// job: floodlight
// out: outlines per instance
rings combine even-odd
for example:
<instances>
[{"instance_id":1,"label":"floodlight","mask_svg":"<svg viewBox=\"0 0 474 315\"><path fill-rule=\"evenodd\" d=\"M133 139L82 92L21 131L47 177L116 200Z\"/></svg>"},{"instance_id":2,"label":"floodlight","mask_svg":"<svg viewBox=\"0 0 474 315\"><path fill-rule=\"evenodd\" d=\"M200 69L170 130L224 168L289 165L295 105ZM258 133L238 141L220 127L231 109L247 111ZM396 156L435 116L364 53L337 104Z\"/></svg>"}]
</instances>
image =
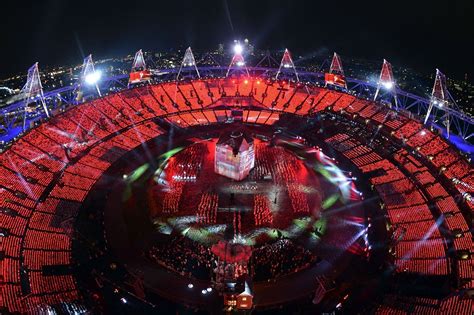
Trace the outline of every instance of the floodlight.
<instances>
[{"instance_id":1,"label":"floodlight","mask_svg":"<svg viewBox=\"0 0 474 315\"><path fill-rule=\"evenodd\" d=\"M100 79L102 75L102 72L98 70L95 71L91 73L86 75L85 78L85 82L90 85L95 85Z\"/></svg>"},{"instance_id":2,"label":"floodlight","mask_svg":"<svg viewBox=\"0 0 474 315\"><path fill-rule=\"evenodd\" d=\"M243 48L241 44L240 43L236 43L234 46L234 53L236 54L240 54L238 55L242 54L243 50Z\"/></svg>"},{"instance_id":3,"label":"floodlight","mask_svg":"<svg viewBox=\"0 0 474 315\"><path fill-rule=\"evenodd\" d=\"M393 82L389 81L384 82L382 83L384 87L388 90L392 89L393 87Z\"/></svg>"}]
</instances>

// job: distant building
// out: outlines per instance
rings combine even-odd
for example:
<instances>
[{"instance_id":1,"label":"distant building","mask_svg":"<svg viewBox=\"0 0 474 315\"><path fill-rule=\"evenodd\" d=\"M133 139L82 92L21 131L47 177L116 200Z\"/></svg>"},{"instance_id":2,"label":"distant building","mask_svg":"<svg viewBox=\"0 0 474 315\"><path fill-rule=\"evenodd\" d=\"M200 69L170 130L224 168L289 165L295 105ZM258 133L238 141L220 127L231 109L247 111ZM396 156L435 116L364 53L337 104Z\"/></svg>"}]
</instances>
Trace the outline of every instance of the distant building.
<instances>
[{"instance_id":1,"label":"distant building","mask_svg":"<svg viewBox=\"0 0 474 315\"><path fill-rule=\"evenodd\" d=\"M240 131L232 131L234 132L222 134L217 143L215 153L215 172L219 174L235 180L241 180L247 177L250 171L254 166L255 163L254 158L254 143L253 138Z\"/></svg>"}]
</instances>

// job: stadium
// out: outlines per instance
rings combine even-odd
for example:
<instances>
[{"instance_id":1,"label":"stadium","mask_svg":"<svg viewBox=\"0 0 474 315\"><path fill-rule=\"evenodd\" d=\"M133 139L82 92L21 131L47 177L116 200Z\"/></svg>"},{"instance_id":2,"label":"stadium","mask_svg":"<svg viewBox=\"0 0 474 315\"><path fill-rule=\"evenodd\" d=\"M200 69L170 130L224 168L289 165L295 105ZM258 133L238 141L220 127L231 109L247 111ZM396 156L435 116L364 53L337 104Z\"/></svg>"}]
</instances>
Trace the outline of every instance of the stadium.
<instances>
[{"instance_id":1,"label":"stadium","mask_svg":"<svg viewBox=\"0 0 474 315\"><path fill-rule=\"evenodd\" d=\"M376 84L345 76L341 57L335 53L328 68L323 73L295 67L290 51L285 49L275 67L266 66L263 59L253 65L246 60L246 46L237 42L227 64L196 62L191 47L186 50L179 68L161 69L149 67L141 50L136 53L129 73L107 78L96 68L91 55L85 57L78 84L43 92L38 64L31 66L20 100L1 109L0 195L1 237L0 265L1 289L0 309L2 313L61 314L105 313L120 314L208 312L298 313L441 314L472 314L473 277L472 272L473 247L472 226L474 174L471 162L473 118L458 110L447 88L445 76L437 69L431 97L424 98L399 89L390 63L384 59Z\"/></svg>"}]
</instances>

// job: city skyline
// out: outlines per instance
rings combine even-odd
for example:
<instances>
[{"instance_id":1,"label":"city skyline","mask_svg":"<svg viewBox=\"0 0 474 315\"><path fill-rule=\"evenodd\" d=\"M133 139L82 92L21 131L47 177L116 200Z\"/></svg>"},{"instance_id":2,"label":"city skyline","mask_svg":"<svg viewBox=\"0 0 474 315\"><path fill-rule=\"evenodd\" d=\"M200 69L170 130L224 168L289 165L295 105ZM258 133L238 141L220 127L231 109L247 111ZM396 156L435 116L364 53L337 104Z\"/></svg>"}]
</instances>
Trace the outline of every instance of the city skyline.
<instances>
[{"instance_id":1,"label":"city skyline","mask_svg":"<svg viewBox=\"0 0 474 315\"><path fill-rule=\"evenodd\" d=\"M92 53L97 59L134 53L138 49L165 51L175 48L191 46L197 50L212 50L220 43L229 44L235 39L249 38L256 48L277 50L287 48L300 55L325 54L329 56L334 51L347 58L365 58L369 60L388 59L395 65L409 67L424 74L428 74L439 68L451 78L459 80L473 72L473 62L469 55L469 43L467 39L473 37L474 29L471 18L473 10L468 1L455 1L448 6L439 1L427 3L413 3L408 6L402 5L346 3L338 5L323 3L280 1L262 1L258 3L228 1L207 1L197 4L190 1L182 1L178 3L144 3L139 7L121 1L93 3L85 2L81 6L65 1L32 2L27 8L18 8L11 4L4 4L7 14L0 23L2 28L13 30L4 34L3 42L5 47L0 54L1 59L10 61L0 68L0 78L25 71L31 64L37 61L44 66L55 66L78 63L85 55Z\"/></svg>"}]
</instances>

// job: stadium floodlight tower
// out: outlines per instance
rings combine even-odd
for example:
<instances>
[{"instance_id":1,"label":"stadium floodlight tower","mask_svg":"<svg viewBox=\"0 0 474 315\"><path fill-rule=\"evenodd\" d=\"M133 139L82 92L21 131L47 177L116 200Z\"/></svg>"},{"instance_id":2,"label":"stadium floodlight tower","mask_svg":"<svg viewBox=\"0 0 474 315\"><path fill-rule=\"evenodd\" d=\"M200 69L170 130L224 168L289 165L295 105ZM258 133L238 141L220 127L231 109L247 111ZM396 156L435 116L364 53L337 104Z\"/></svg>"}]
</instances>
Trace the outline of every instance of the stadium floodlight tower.
<instances>
[{"instance_id":1,"label":"stadium floodlight tower","mask_svg":"<svg viewBox=\"0 0 474 315\"><path fill-rule=\"evenodd\" d=\"M424 123L426 124L433 110L433 107L441 109L444 109L445 114L444 117L446 125L447 131L447 136L449 139L450 129L450 121L449 112L446 107L448 107L451 98L447 88L445 75L438 69L436 69L436 73L435 80L427 112L425 118Z\"/></svg>"},{"instance_id":2,"label":"stadium floodlight tower","mask_svg":"<svg viewBox=\"0 0 474 315\"><path fill-rule=\"evenodd\" d=\"M102 75L101 71L97 70L95 70L94 65L92 58L91 54L84 58L83 66L81 74L81 84L85 83L86 84L91 86L95 86L96 89L99 96L101 97L101 93L99 88L98 83Z\"/></svg>"},{"instance_id":3,"label":"stadium floodlight tower","mask_svg":"<svg viewBox=\"0 0 474 315\"><path fill-rule=\"evenodd\" d=\"M39 73L38 62L37 62L31 66L28 71L26 83L20 92L21 98L24 99L24 112L23 127L23 131L25 131L27 114L30 110L28 105L34 102L41 104L45 113L47 117L50 117L44 98L43 89Z\"/></svg>"},{"instance_id":4,"label":"stadium floodlight tower","mask_svg":"<svg viewBox=\"0 0 474 315\"><path fill-rule=\"evenodd\" d=\"M177 75L176 80L178 80L181 73L186 70L195 71L198 77L199 78L200 78L200 74L197 67L193 53L190 46L186 50L184 57Z\"/></svg>"},{"instance_id":5,"label":"stadium floodlight tower","mask_svg":"<svg viewBox=\"0 0 474 315\"><path fill-rule=\"evenodd\" d=\"M396 90L396 83L394 79L392 68L391 64L386 60L384 58L382 68L379 79L377 83L377 87L376 92L374 97L374 101L377 101L376 100L379 95L381 87L385 89L391 93L394 99L396 109L398 110L398 104Z\"/></svg>"},{"instance_id":6,"label":"stadium floodlight tower","mask_svg":"<svg viewBox=\"0 0 474 315\"><path fill-rule=\"evenodd\" d=\"M230 64L229 65L226 75L227 78L232 70L235 70L239 72L244 73L248 76L249 76L249 72L244 60L243 53L243 46L239 43L241 42L236 42L233 49L234 49L234 54Z\"/></svg>"},{"instance_id":7,"label":"stadium floodlight tower","mask_svg":"<svg viewBox=\"0 0 474 315\"><path fill-rule=\"evenodd\" d=\"M146 65L142 49L141 49L136 52L132 66L132 71L143 70L147 69L146 68Z\"/></svg>"},{"instance_id":8,"label":"stadium floodlight tower","mask_svg":"<svg viewBox=\"0 0 474 315\"><path fill-rule=\"evenodd\" d=\"M325 74L325 87L328 84L339 86L344 88L347 89L347 84L345 78L342 62L339 55L335 52L334 52L332 60L329 71L330 72Z\"/></svg>"},{"instance_id":9,"label":"stadium floodlight tower","mask_svg":"<svg viewBox=\"0 0 474 315\"><path fill-rule=\"evenodd\" d=\"M131 85L143 82L147 82L152 79L151 78L151 73L147 68L143 54L142 50L141 49L136 52L129 77L128 87L132 86Z\"/></svg>"},{"instance_id":10,"label":"stadium floodlight tower","mask_svg":"<svg viewBox=\"0 0 474 315\"><path fill-rule=\"evenodd\" d=\"M332 60L330 67L330 73L334 73L342 75L344 75L344 71L343 69L342 62L339 55L335 52L334 52Z\"/></svg>"},{"instance_id":11,"label":"stadium floodlight tower","mask_svg":"<svg viewBox=\"0 0 474 315\"><path fill-rule=\"evenodd\" d=\"M279 68L279 69L274 79L278 79L278 77L281 73L285 73L290 72L294 74L296 78L296 81L299 82L299 77L289 51L287 50L289 49L285 49Z\"/></svg>"}]
</instances>

